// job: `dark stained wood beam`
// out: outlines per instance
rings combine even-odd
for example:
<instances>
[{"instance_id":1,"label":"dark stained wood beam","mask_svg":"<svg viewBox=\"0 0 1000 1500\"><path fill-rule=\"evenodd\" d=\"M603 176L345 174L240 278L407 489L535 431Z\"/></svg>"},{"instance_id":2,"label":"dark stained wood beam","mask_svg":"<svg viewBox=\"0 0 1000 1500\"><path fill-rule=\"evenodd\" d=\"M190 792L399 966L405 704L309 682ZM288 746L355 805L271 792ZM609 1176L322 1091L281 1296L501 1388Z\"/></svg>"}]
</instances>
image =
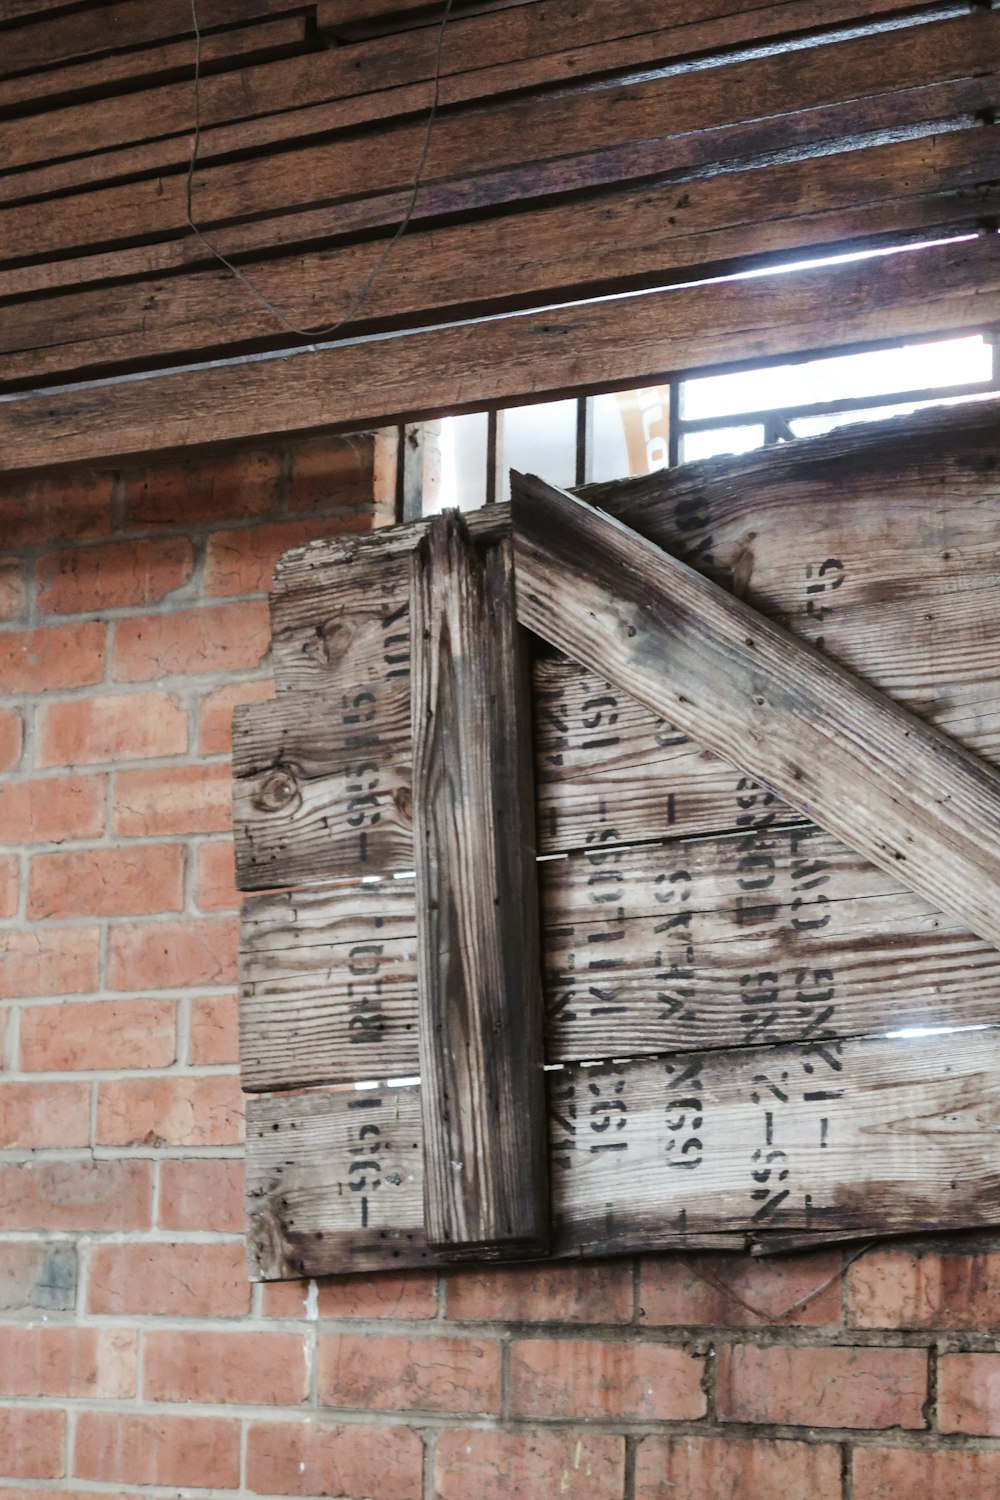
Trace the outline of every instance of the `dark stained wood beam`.
<instances>
[{"instance_id":1,"label":"dark stained wood beam","mask_svg":"<svg viewBox=\"0 0 1000 1500\"><path fill-rule=\"evenodd\" d=\"M512 493L519 618L523 624L782 796L817 823L995 945L1000 947L1000 773L749 606L595 507L534 477L514 475Z\"/></svg>"},{"instance_id":2,"label":"dark stained wood beam","mask_svg":"<svg viewBox=\"0 0 1000 1500\"><path fill-rule=\"evenodd\" d=\"M662 379L682 371L913 336L977 329L994 321L1000 300L1000 239L991 233L978 240L846 265L820 267L767 279L686 288L444 328L247 363L0 401L0 466L10 472L115 458L124 460L166 451L320 431L349 430L481 407L490 401L527 400Z\"/></svg>"},{"instance_id":3,"label":"dark stained wood beam","mask_svg":"<svg viewBox=\"0 0 1000 1500\"><path fill-rule=\"evenodd\" d=\"M504 1258L545 1251L549 1235L542 1028L541 961L531 765L531 717L526 647L515 616L512 545L508 535L479 555L457 510L436 518L412 555L411 610L413 619L414 831L420 1062L425 1171L425 1220L429 1243L447 1255Z\"/></svg>"}]
</instances>

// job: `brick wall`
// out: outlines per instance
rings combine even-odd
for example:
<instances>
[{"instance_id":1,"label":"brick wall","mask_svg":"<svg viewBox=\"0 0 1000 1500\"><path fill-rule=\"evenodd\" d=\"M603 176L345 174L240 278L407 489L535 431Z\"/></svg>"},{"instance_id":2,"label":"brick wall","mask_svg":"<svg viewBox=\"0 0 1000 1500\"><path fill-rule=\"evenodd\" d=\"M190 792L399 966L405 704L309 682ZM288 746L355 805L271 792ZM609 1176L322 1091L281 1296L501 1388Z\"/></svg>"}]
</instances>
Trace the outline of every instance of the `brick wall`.
<instances>
[{"instance_id":1,"label":"brick wall","mask_svg":"<svg viewBox=\"0 0 1000 1500\"><path fill-rule=\"evenodd\" d=\"M893 1500L919 1492L933 1500L994 1500L1000 1492L1000 1251L985 1239L875 1248L847 1269L840 1251L774 1262L700 1256L551 1268L365 1278L251 1288L245 1276L234 982L237 937L229 828L228 720L233 703L268 694L266 589L274 557L298 539L388 519L389 505L373 506L373 442L359 438L122 476L98 474L0 493L0 1137L0 1500L92 1495L226 1494L439 1500Z\"/></svg>"}]
</instances>

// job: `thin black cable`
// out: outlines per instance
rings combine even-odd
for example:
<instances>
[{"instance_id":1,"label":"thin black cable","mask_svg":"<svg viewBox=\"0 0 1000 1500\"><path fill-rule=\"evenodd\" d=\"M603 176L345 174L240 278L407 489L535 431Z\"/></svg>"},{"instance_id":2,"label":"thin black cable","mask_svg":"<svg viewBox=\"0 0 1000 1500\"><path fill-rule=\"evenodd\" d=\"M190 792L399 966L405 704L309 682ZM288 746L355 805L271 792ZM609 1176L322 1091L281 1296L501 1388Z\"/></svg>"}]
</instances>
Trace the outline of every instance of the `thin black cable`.
<instances>
[{"instance_id":1,"label":"thin black cable","mask_svg":"<svg viewBox=\"0 0 1000 1500\"><path fill-rule=\"evenodd\" d=\"M198 160L201 138L201 33L197 12L197 0L190 0L195 40L194 100L195 108L195 124L186 182L186 219L189 227L210 253L238 279L259 303L267 309L286 331L304 338L329 337L347 324L356 316L399 240L411 222L415 209L429 152L433 130L439 106L444 35L454 0L446 0L438 32L432 96L422 147L412 182L410 199L401 221L381 252L343 316L331 324L308 329L295 326L256 285L250 277L221 252L194 220L192 204L193 182Z\"/></svg>"}]
</instances>

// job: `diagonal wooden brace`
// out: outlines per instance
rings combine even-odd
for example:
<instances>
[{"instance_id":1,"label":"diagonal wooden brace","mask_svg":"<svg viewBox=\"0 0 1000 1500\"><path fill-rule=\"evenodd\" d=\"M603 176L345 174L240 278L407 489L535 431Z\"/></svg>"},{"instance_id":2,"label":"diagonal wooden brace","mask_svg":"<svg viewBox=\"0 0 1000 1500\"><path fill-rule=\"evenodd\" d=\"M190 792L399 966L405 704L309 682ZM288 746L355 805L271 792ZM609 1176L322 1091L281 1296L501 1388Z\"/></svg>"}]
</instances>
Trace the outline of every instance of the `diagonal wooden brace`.
<instances>
[{"instance_id":1,"label":"diagonal wooden brace","mask_svg":"<svg viewBox=\"0 0 1000 1500\"><path fill-rule=\"evenodd\" d=\"M518 619L529 629L610 681L684 732L776 791L821 826L967 925L975 933L1000 948L1000 774L945 735L622 524L582 500L530 476L513 474L512 493Z\"/></svg>"}]
</instances>

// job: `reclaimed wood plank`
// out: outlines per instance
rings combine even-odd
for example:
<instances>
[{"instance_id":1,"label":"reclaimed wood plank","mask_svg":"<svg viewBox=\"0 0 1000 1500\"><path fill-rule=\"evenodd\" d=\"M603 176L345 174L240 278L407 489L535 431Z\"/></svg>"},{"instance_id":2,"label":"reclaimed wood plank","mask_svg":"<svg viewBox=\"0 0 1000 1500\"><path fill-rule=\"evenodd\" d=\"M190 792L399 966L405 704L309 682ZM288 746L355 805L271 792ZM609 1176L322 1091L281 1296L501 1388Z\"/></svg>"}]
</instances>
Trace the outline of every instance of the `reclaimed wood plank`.
<instances>
[{"instance_id":1,"label":"reclaimed wood plank","mask_svg":"<svg viewBox=\"0 0 1000 1500\"><path fill-rule=\"evenodd\" d=\"M190 125L194 63L192 42L188 39L66 64L56 68L0 79L0 112L17 112L21 118L19 134L5 123L0 128L5 171L20 164L52 159L61 154L79 152L84 141L92 152L108 144L95 126L96 118L119 120L114 139L124 142L153 128L165 87L174 85L179 105L181 92L187 94L187 117ZM202 38L203 87L211 88L220 69L239 66L248 69L291 50L303 51L307 33L304 16L291 15L262 20L256 24L208 34ZM140 126L138 108L127 95L135 92L151 112ZM37 139L43 153L37 157L26 141ZM98 111L89 109L89 99L102 94ZM32 115L31 130L24 129L23 116Z\"/></svg>"},{"instance_id":2,"label":"reclaimed wood plank","mask_svg":"<svg viewBox=\"0 0 1000 1500\"><path fill-rule=\"evenodd\" d=\"M995 235L974 243L945 245L876 260L806 270L774 278L652 293L547 312L522 315L264 360L0 402L0 450L10 473L68 463L233 442L251 436L260 443L283 434L387 425L405 415L412 418L478 408L490 401L524 400L662 378L695 368L826 350L903 337L978 329L1000 290L1000 258Z\"/></svg>"},{"instance_id":3,"label":"reclaimed wood plank","mask_svg":"<svg viewBox=\"0 0 1000 1500\"><path fill-rule=\"evenodd\" d=\"M996 105L997 79L976 72L967 77L878 94L779 117L722 128L714 137L711 132L576 156L569 162L541 163L527 178L515 168L422 184L413 212L413 225L445 215L474 214L524 199L542 199L573 190L605 189L634 177L668 177L710 168L719 156L745 160L775 152L787 155L821 155L830 141L872 133L872 141L911 131L923 134L936 120L944 131L961 116L981 115ZM399 191L247 219L213 228L213 244L230 257L342 241L344 237L396 226L409 206L411 193ZM124 245L0 268L0 298L21 297L62 288L151 275L178 268L212 266L213 258L199 239L186 235L150 243ZM252 79L265 70L251 69L238 76Z\"/></svg>"},{"instance_id":4,"label":"reclaimed wood plank","mask_svg":"<svg viewBox=\"0 0 1000 1500\"><path fill-rule=\"evenodd\" d=\"M1000 943L1000 774L950 739L684 564L586 502L529 477L513 475L512 496L520 621L547 641L604 674L637 699L777 792L811 818L994 944Z\"/></svg>"},{"instance_id":5,"label":"reclaimed wood plank","mask_svg":"<svg viewBox=\"0 0 1000 1500\"><path fill-rule=\"evenodd\" d=\"M996 73L984 60L996 57L1000 17L980 9L967 16L709 68L602 88L533 93L441 114L434 130L425 167L426 180L515 168L523 185L531 178L530 165L558 161L565 191L581 186L569 165L574 154L637 148L632 169L617 159L616 176L649 176L656 172L650 141L671 139L666 171L684 163L682 138L716 128L769 120L773 145L788 150L795 131L776 122L787 115L851 99ZM424 126L419 118L309 145L249 155L254 142L243 125L229 150L247 155L200 170L192 187L194 214L204 228L247 217L408 188L423 146ZM146 180L67 196L55 216L46 202L28 202L0 212L0 244L30 246L33 259L135 239L154 239L185 232L187 204L186 157L167 172L159 162ZM339 104L322 128L327 135L350 123Z\"/></svg>"},{"instance_id":6,"label":"reclaimed wood plank","mask_svg":"<svg viewBox=\"0 0 1000 1500\"><path fill-rule=\"evenodd\" d=\"M549 1075L551 1174L556 1256L737 1245L771 1234L879 1235L995 1224L1000 1208L996 1075L1000 1062L1000 1040L994 1031L845 1042L825 1056L815 1047L783 1047L569 1068ZM427 1264L435 1260L423 1234L419 1086L279 1095L248 1100L248 1193L251 1276L266 1279Z\"/></svg>"},{"instance_id":7,"label":"reclaimed wood plank","mask_svg":"<svg viewBox=\"0 0 1000 1500\"><path fill-rule=\"evenodd\" d=\"M401 242L393 254L393 276L375 282L360 314L364 325L402 326L413 319L507 309L533 301L571 300L599 286L604 291L660 283L669 276L731 269L807 247L837 247L883 234L939 229L1000 208L1000 189L991 185L1000 156L1000 127L980 127L825 157L822 172L809 160L594 196L583 200L427 230ZM235 326L245 343L275 339L274 319L226 269L219 268L0 304L0 342L4 383L77 375L139 363L152 355L194 356L232 343ZM300 252L292 259L247 262L243 268L261 291L297 326L320 326L333 308L348 302L370 267L374 250L369 242Z\"/></svg>"},{"instance_id":8,"label":"reclaimed wood plank","mask_svg":"<svg viewBox=\"0 0 1000 1500\"><path fill-rule=\"evenodd\" d=\"M541 967L535 852L527 646L516 624L512 551L509 536L478 553L457 510L433 519L411 559L410 598L416 648L412 681L414 839L418 984L418 1027L424 1155L424 1218L429 1243L449 1258L508 1259L546 1250L550 1233L544 1128Z\"/></svg>"},{"instance_id":9,"label":"reclaimed wood plank","mask_svg":"<svg viewBox=\"0 0 1000 1500\"><path fill-rule=\"evenodd\" d=\"M79 58L185 36L193 37L194 27L189 0L159 0L152 6L145 0L121 0L114 8L114 25L110 29L108 12L102 7L91 7L68 14L39 17L4 32L0 76L28 73ZM303 8L301 0L199 0L198 20L205 32Z\"/></svg>"},{"instance_id":10,"label":"reclaimed wood plank","mask_svg":"<svg viewBox=\"0 0 1000 1500\"><path fill-rule=\"evenodd\" d=\"M785 829L771 822L767 794L757 788L744 799L743 826L734 836L622 848L596 823L585 853L540 863L546 1058L552 1062L875 1034L899 1028L990 1024L1000 983L1000 954L921 898L811 825ZM412 880L398 878L358 886L323 887L256 897L244 903L241 972L241 1045L244 1088L258 1092L419 1072L415 901Z\"/></svg>"},{"instance_id":11,"label":"reclaimed wood plank","mask_svg":"<svg viewBox=\"0 0 1000 1500\"><path fill-rule=\"evenodd\" d=\"M691 0L675 9L668 23L651 0L628 4L623 0L550 0L544 4L524 4L503 14L453 12L441 48L442 103L584 78L595 73L682 57L687 52L725 46L869 16L861 0L790 0L732 13L731 0ZM310 134L310 107L370 93L365 119L407 113L408 99L388 93L433 78L439 56L436 26L397 36L383 36L273 67L245 71L238 79L203 78L201 105L206 161L216 152L212 129L222 123L285 113L294 98L300 136ZM190 127L190 85L163 87L141 100L97 101L34 122L31 133L0 126L0 158L5 170L82 154L81 141L91 153L138 145L155 136L163 139L160 167L176 163L180 141L171 149L165 138L184 135ZM11 90L17 102L32 101L28 79L0 81L0 108ZM210 65L216 49L234 33L210 34L203 38L203 63ZM39 90L59 91L51 73L34 75ZM270 125L272 142L287 125L276 119ZM92 66L127 65L120 56ZM461 73L475 75L456 87L450 81ZM188 41L183 61L190 70L193 55ZM904 9L904 0L879 10ZM142 54L132 54L133 66L141 66Z\"/></svg>"},{"instance_id":12,"label":"reclaimed wood plank","mask_svg":"<svg viewBox=\"0 0 1000 1500\"><path fill-rule=\"evenodd\" d=\"M409 684L388 682L364 684L340 693L286 695L281 702L240 706L233 715L234 824L237 872L242 890L263 889L306 881L413 869L412 748Z\"/></svg>"}]
</instances>

